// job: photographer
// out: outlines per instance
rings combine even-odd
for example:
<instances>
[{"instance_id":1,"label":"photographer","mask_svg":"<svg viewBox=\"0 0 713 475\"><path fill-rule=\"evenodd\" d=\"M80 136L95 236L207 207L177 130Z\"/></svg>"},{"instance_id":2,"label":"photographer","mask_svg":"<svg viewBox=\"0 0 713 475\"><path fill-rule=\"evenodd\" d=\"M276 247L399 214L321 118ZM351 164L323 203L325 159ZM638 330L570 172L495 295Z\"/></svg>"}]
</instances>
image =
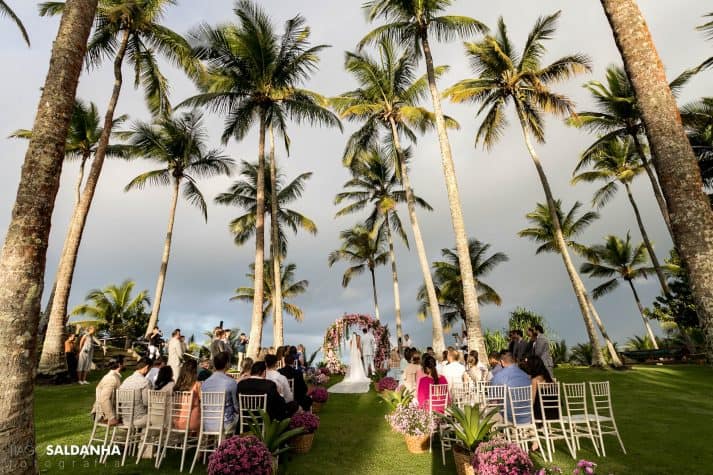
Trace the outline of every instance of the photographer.
<instances>
[{"instance_id":1,"label":"photographer","mask_svg":"<svg viewBox=\"0 0 713 475\"><path fill-rule=\"evenodd\" d=\"M154 327L152 333L149 337L149 343L148 347L149 353L148 357L152 360L157 359L161 354L161 348L164 342L161 331L158 327Z\"/></svg>"}]
</instances>

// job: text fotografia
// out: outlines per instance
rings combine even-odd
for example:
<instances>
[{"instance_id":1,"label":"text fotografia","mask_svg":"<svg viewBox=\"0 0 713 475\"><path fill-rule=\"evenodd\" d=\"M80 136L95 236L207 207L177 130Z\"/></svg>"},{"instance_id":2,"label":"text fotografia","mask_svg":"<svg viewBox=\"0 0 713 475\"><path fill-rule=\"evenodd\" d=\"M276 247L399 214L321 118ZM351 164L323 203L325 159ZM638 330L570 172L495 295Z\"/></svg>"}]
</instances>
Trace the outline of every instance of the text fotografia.
<instances>
[{"instance_id":1,"label":"text fotografia","mask_svg":"<svg viewBox=\"0 0 713 475\"><path fill-rule=\"evenodd\" d=\"M80 445L48 445L45 452L47 456L98 456L121 455L121 451L118 445L114 445L108 446Z\"/></svg>"}]
</instances>

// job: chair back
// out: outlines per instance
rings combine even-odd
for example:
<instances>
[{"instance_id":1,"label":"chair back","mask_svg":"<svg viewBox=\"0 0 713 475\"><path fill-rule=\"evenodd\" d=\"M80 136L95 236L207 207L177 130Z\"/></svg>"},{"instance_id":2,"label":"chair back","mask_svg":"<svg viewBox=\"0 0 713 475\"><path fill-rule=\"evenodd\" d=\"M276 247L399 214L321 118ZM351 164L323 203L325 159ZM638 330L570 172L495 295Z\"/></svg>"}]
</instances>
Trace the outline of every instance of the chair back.
<instances>
[{"instance_id":1,"label":"chair back","mask_svg":"<svg viewBox=\"0 0 713 475\"><path fill-rule=\"evenodd\" d=\"M289 388L294 398L294 379L288 379L288 382Z\"/></svg>"},{"instance_id":2,"label":"chair back","mask_svg":"<svg viewBox=\"0 0 713 475\"><path fill-rule=\"evenodd\" d=\"M264 429L264 425L262 419L259 413L260 410L266 411L267 407L267 394L252 395L244 394L238 394L239 403L240 430L241 434L245 430L249 430L251 423L257 423Z\"/></svg>"},{"instance_id":3,"label":"chair back","mask_svg":"<svg viewBox=\"0 0 713 475\"><path fill-rule=\"evenodd\" d=\"M486 407L493 408L497 408L499 412L504 412L506 404L507 386L503 385L493 385L489 383L483 386L483 395L482 400Z\"/></svg>"},{"instance_id":4,"label":"chair back","mask_svg":"<svg viewBox=\"0 0 713 475\"><path fill-rule=\"evenodd\" d=\"M546 414L555 412L559 415L561 411L560 388L559 383L554 382L552 383L539 383L537 387L539 398L539 405L543 419L546 418Z\"/></svg>"},{"instance_id":5,"label":"chair back","mask_svg":"<svg viewBox=\"0 0 713 475\"><path fill-rule=\"evenodd\" d=\"M204 434L222 434L224 426L225 402L226 393L222 391L220 392L201 392L201 399L200 403L201 409L201 429Z\"/></svg>"},{"instance_id":6,"label":"chair back","mask_svg":"<svg viewBox=\"0 0 713 475\"><path fill-rule=\"evenodd\" d=\"M519 387L508 387L508 397L510 408L510 412L509 416L516 425L523 424L527 424L531 423L533 419L532 402L532 390L531 386L523 386Z\"/></svg>"},{"instance_id":7,"label":"chair back","mask_svg":"<svg viewBox=\"0 0 713 475\"><path fill-rule=\"evenodd\" d=\"M454 383L450 389L452 401L459 407L462 408L467 405L473 406L477 401L477 388L475 384L471 383Z\"/></svg>"},{"instance_id":8,"label":"chair back","mask_svg":"<svg viewBox=\"0 0 713 475\"><path fill-rule=\"evenodd\" d=\"M231 372L229 373L225 373L237 382L240 378L240 373L235 372Z\"/></svg>"},{"instance_id":9,"label":"chair back","mask_svg":"<svg viewBox=\"0 0 713 475\"><path fill-rule=\"evenodd\" d=\"M477 381L476 384L476 388L478 400L481 403L485 403L486 398L485 397L485 388L490 385L490 382L486 380L481 380L483 381Z\"/></svg>"},{"instance_id":10,"label":"chair back","mask_svg":"<svg viewBox=\"0 0 713 475\"><path fill-rule=\"evenodd\" d=\"M148 406L147 410L148 416L147 423L148 427L154 427L159 428L165 425L171 402L171 393L166 391L154 390L148 390Z\"/></svg>"},{"instance_id":11,"label":"chair back","mask_svg":"<svg viewBox=\"0 0 713 475\"><path fill-rule=\"evenodd\" d=\"M169 426L172 430L188 430L190 423L190 417L193 407L193 391L178 391L172 393ZM184 427L186 429L179 429L178 426Z\"/></svg>"},{"instance_id":12,"label":"chair back","mask_svg":"<svg viewBox=\"0 0 713 475\"><path fill-rule=\"evenodd\" d=\"M602 382L589 382L589 386L593 407L594 414L599 417L601 416L606 417L613 417L613 409L611 403L610 385L608 381L604 381Z\"/></svg>"},{"instance_id":13,"label":"chair back","mask_svg":"<svg viewBox=\"0 0 713 475\"><path fill-rule=\"evenodd\" d=\"M434 384L429 387L429 411L434 412L444 412L448 404L449 393L449 389L447 384Z\"/></svg>"},{"instance_id":14,"label":"chair back","mask_svg":"<svg viewBox=\"0 0 713 475\"><path fill-rule=\"evenodd\" d=\"M567 417L571 419L573 417L582 416L586 419L588 417L588 413L586 397L586 387L585 383L563 383L562 385L564 393L565 405Z\"/></svg>"},{"instance_id":15,"label":"chair back","mask_svg":"<svg viewBox=\"0 0 713 475\"><path fill-rule=\"evenodd\" d=\"M132 389L126 390L116 389L116 415L122 422L123 426L133 427L134 420L136 391Z\"/></svg>"}]
</instances>

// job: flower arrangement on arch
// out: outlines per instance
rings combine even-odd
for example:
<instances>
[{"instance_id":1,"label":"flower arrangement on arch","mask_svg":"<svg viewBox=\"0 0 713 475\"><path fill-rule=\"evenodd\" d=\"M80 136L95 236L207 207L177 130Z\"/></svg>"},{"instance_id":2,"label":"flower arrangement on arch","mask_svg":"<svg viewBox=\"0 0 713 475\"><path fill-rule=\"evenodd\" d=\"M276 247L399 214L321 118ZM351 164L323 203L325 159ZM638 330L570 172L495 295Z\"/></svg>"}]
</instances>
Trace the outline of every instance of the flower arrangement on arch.
<instances>
[{"instance_id":1,"label":"flower arrangement on arch","mask_svg":"<svg viewBox=\"0 0 713 475\"><path fill-rule=\"evenodd\" d=\"M319 417L311 413L307 412L301 412L293 415L290 420L289 428L293 429L298 428L303 428L303 434L310 434L316 432L319 426L320 421Z\"/></svg>"},{"instance_id":2,"label":"flower arrangement on arch","mask_svg":"<svg viewBox=\"0 0 713 475\"><path fill-rule=\"evenodd\" d=\"M423 436L430 435L436 428L436 421L431 419L430 415L427 410L422 409L416 406L398 406L394 412L385 416L391 427L395 432L409 436Z\"/></svg>"},{"instance_id":3,"label":"flower arrangement on arch","mask_svg":"<svg viewBox=\"0 0 713 475\"><path fill-rule=\"evenodd\" d=\"M534 472L534 465L528 454L521 448L517 444L511 443L500 437L498 437L486 442L480 443L476 449L472 461L475 472L481 475L501 475L530 474Z\"/></svg>"},{"instance_id":4,"label":"flower arrangement on arch","mask_svg":"<svg viewBox=\"0 0 713 475\"><path fill-rule=\"evenodd\" d=\"M314 402L323 403L328 400L328 393L326 389L322 387L316 387L310 390L308 394Z\"/></svg>"},{"instance_id":5,"label":"flower arrangement on arch","mask_svg":"<svg viewBox=\"0 0 713 475\"><path fill-rule=\"evenodd\" d=\"M224 440L210 456L207 471L209 475L272 475L272 455L265 444L252 434L245 436L234 436Z\"/></svg>"},{"instance_id":6,"label":"flower arrangement on arch","mask_svg":"<svg viewBox=\"0 0 713 475\"><path fill-rule=\"evenodd\" d=\"M391 377L384 377L379 380L377 384L377 390L380 392L385 390L389 390L391 391L395 390L398 386L398 381Z\"/></svg>"}]
</instances>

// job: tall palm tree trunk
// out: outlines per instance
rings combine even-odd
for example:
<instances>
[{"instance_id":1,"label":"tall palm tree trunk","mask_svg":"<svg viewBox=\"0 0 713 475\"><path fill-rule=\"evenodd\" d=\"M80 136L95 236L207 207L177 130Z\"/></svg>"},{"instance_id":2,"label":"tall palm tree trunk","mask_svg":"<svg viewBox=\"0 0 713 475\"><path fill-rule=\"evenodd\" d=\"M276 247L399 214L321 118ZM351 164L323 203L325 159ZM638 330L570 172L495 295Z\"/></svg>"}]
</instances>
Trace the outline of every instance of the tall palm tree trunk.
<instances>
[{"instance_id":1,"label":"tall palm tree trunk","mask_svg":"<svg viewBox=\"0 0 713 475\"><path fill-rule=\"evenodd\" d=\"M670 236L673 240L673 230L672 230L670 217L663 194L659 182L652 169L651 162L646 156L645 151L637 134L631 134L633 138L637 153L641 159L644 166L644 169L651 183L654 195Z\"/></svg>"},{"instance_id":2,"label":"tall palm tree trunk","mask_svg":"<svg viewBox=\"0 0 713 475\"><path fill-rule=\"evenodd\" d=\"M661 287L663 291L666 295L670 294L670 289L667 282L659 261L655 253L647 233L637 205L635 201L629 184L627 182L625 186L629 200L633 208L639 229L646 248L655 270Z\"/></svg>"},{"instance_id":3,"label":"tall palm tree trunk","mask_svg":"<svg viewBox=\"0 0 713 475\"><path fill-rule=\"evenodd\" d=\"M429 307L432 319L432 345L436 354L441 354L445 349L445 344L442 319L428 259L417 216L415 199L411 185L406 164L404 158L403 151L394 119L390 117L390 124L394 146L396 151L401 180L406 195L408 212L413 234L418 258L427 292Z\"/></svg>"},{"instance_id":4,"label":"tall palm tree trunk","mask_svg":"<svg viewBox=\"0 0 713 475\"><path fill-rule=\"evenodd\" d=\"M88 40L98 0L68 0L53 44L49 67L32 130L33 134L26 153L11 219L0 256L0 353L5 358L0 368L0 381L6 383L0 393L0 453L2 457L1 472L25 475L38 473L35 448L34 405L34 385L37 360L36 332L38 323L51 218L59 185L67 134L74 106L75 95Z\"/></svg>"},{"instance_id":5,"label":"tall palm tree trunk","mask_svg":"<svg viewBox=\"0 0 713 475\"><path fill-rule=\"evenodd\" d=\"M256 200L256 244L254 268L254 293L250 335L247 353L248 357L256 359L262 343L263 325L264 271L264 238L265 202L265 138L267 125L266 112L263 108L260 113L258 162Z\"/></svg>"},{"instance_id":6,"label":"tall palm tree trunk","mask_svg":"<svg viewBox=\"0 0 713 475\"><path fill-rule=\"evenodd\" d=\"M374 268L370 264L369 268L371 276L373 293L373 297L375 308L375 318L380 321L380 315L378 301L378 297L376 285L375 274Z\"/></svg>"},{"instance_id":7,"label":"tall palm tree trunk","mask_svg":"<svg viewBox=\"0 0 713 475\"><path fill-rule=\"evenodd\" d=\"M281 276L280 266L281 264L281 253L279 239L278 205L277 188L277 170L275 152L275 147L273 127L269 126L270 155L271 201L270 220L271 218L271 252L273 271L273 312L274 316L273 335L273 346L278 347L284 345L283 297L282 299Z\"/></svg>"},{"instance_id":8,"label":"tall palm tree trunk","mask_svg":"<svg viewBox=\"0 0 713 475\"><path fill-rule=\"evenodd\" d=\"M592 349L593 359L593 366L604 366L605 361L601 349L599 341L590 313L589 305L585 294L586 290L580 277L572 261L562 233L561 224L558 217L554 198L548 180L538 156L532 144L521 109L520 103L516 103L516 107L521 124L526 146L532 159L544 190L554 230L554 238L568 274L584 320L585 326Z\"/></svg>"},{"instance_id":9,"label":"tall palm tree trunk","mask_svg":"<svg viewBox=\"0 0 713 475\"><path fill-rule=\"evenodd\" d=\"M483 355L487 354L483 336L475 283L469 252L467 237L458 189L457 178L445 122L440 100L440 94L437 87L430 45L425 30L421 37L421 41L426 64L429 88L433 104L445 180L456 244L456 249L459 261L463 288L464 305L466 310L466 324L468 343L468 348L477 350L479 354Z\"/></svg>"},{"instance_id":10,"label":"tall palm tree trunk","mask_svg":"<svg viewBox=\"0 0 713 475\"><path fill-rule=\"evenodd\" d=\"M66 360L64 356L64 334L66 325L68 302L80 245L90 209L103 165L111 133L115 109L118 101L123 81L121 68L129 40L129 33L125 31L114 61L114 85L104 119L104 126L85 185L72 217L63 247L60 260L56 274L57 287L51 307L47 330L39 366L39 373L49 375L66 371Z\"/></svg>"},{"instance_id":11,"label":"tall palm tree trunk","mask_svg":"<svg viewBox=\"0 0 713 475\"><path fill-rule=\"evenodd\" d=\"M703 189L702 179L696 158L683 128L678 107L666 79L665 71L645 21L635 0L601 0L623 60L625 68L633 87L652 150L653 161L666 201L674 234L674 243L689 271L692 292L703 331L706 344L705 353L709 362L713 364L713 211Z\"/></svg>"},{"instance_id":12,"label":"tall palm tree trunk","mask_svg":"<svg viewBox=\"0 0 713 475\"><path fill-rule=\"evenodd\" d=\"M401 312L400 295L396 259L394 250L393 237L390 225L390 221L387 213L385 216L385 221L384 225L386 228L389 247L389 252L391 263L394 298L395 316L395 321L397 337L397 341L401 340L403 336L402 327Z\"/></svg>"},{"instance_id":13,"label":"tall palm tree trunk","mask_svg":"<svg viewBox=\"0 0 713 475\"><path fill-rule=\"evenodd\" d=\"M617 352L613 342L608 334L601 318L598 313L590 296L585 290L585 294L589 307L592 316L597 325L602 336L605 341L611 360L613 366L618 368L624 366Z\"/></svg>"},{"instance_id":14,"label":"tall palm tree trunk","mask_svg":"<svg viewBox=\"0 0 713 475\"><path fill-rule=\"evenodd\" d=\"M154 327L157 326L160 309L165 283L170 254L174 224L180 188L180 179L176 177L175 180L171 204L169 214L169 218L159 274L157 280L152 309L146 332L146 336L150 335Z\"/></svg>"},{"instance_id":15,"label":"tall palm tree trunk","mask_svg":"<svg viewBox=\"0 0 713 475\"><path fill-rule=\"evenodd\" d=\"M633 283L631 280L626 280L632 291L636 303L644 324L646 330L654 348L658 350L659 348L655 336L648 320L645 314L643 305L641 303L640 299Z\"/></svg>"}]
</instances>

